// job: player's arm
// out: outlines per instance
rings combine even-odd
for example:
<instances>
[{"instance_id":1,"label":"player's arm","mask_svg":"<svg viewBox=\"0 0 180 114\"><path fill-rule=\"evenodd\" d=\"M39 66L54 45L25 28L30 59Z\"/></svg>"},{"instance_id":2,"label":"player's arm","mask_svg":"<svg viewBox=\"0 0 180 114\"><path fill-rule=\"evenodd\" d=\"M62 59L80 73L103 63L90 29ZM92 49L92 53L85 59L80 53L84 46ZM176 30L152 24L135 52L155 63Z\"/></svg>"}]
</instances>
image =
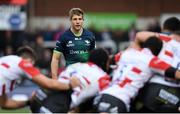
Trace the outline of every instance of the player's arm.
<instances>
[{"instance_id":1,"label":"player's arm","mask_svg":"<svg viewBox=\"0 0 180 114\"><path fill-rule=\"evenodd\" d=\"M153 71L158 73L168 78L172 78L180 80L180 71L173 67L169 64L163 61L156 57L152 58L149 64L149 66Z\"/></svg>"},{"instance_id":2,"label":"player's arm","mask_svg":"<svg viewBox=\"0 0 180 114\"><path fill-rule=\"evenodd\" d=\"M154 36L159 37L158 33L145 31L141 31L141 32L136 33L135 40L131 43L130 47L133 48L137 49L141 49L142 45L146 40L152 36Z\"/></svg>"},{"instance_id":3,"label":"player's arm","mask_svg":"<svg viewBox=\"0 0 180 114\"><path fill-rule=\"evenodd\" d=\"M51 71L52 77L53 79L57 79L58 75L57 77L58 74L58 71L60 58L62 53L55 50L53 52L51 64Z\"/></svg>"},{"instance_id":4,"label":"player's arm","mask_svg":"<svg viewBox=\"0 0 180 114\"><path fill-rule=\"evenodd\" d=\"M35 67L29 62L25 60L22 60L19 64L19 66L30 79L37 84L44 88L50 89L61 90L67 90L71 88L71 86L77 85L78 86L80 82L77 81L79 81L78 78L72 77L72 80L70 77L70 85L68 82L68 84L60 82L57 80L49 78L44 75L40 73L39 69L38 69Z\"/></svg>"},{"instance_id":5,"label":"player's arm","mask_svg":"<svg viewBox=\"0 0 180 114\"><path fill-rule=\"evenodd\" d=\"M1 97L0 95L0 107L4 109L14 109L21 108L27 105L28 103L28 101L16 101L7 97L6 95L2 95Z\"/></svg>"},{"instance_id":6,"label":"player's arm","mask_svg":"<svg viewBox=\"0 0 180 114\"><path fill-rule=\"evenodd\" d=\"M136 33L134 44L135 43L137 45L138 45L146 41L149 37L154 36L159 37L158 33L145 31L143 31Z\"/></svg>"},{"instance_id":7,"label":"player's arm","mask_svg":"<svg viewBox=\"0 0 180 114\"><path fill-rule=\"evenodd\" d=\"M135 41L134 42L139 45L139 44L144 42L149 38L153 36L154 36L161 39L163 41L167 42L171 40L172 40L172 36L167 36L169 35L162 34L155 32L142 31L137 33L136 32Z\"/></svg>"},{"instance_id":8,"label":"player's arm","mask_svg":"<svg viewBox=\"0 0 180 114\"><path fill-rule=\"evenodd\" d=\"M169 78L173 78L174 79L180 80L180 70L178 70L175 68L171 66L165 70L165 77Z\"/></svg>"},{"instance_id":9,"label":"player's arm","mask_svg":"<svg viewBox=\"0 0 180 114\"><path fill-rule=\"evenodd\" d=\"M78 78L74 77L74 76L70 78L70 84L68 83L59 82L58 80L52 79L47 77L42 74L39 74L35 76L32 78L32 81L44 88L56 90L66 90L76 87L80 85L80 82Z\"/></svg>"}]
</instances>

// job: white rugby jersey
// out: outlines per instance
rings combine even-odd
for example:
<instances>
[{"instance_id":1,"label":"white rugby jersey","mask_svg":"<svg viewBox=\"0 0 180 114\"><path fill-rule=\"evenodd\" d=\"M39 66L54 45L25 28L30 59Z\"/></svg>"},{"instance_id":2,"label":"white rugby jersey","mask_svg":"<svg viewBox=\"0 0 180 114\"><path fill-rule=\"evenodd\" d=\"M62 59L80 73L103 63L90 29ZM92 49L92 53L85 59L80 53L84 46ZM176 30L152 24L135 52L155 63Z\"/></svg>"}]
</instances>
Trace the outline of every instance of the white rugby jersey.
<instances>
[{"instance_id":1,"label":"white rugby jersey","mask_svg":"<svg viewBox=\"0 0 180 114\"><path fill-rule=\"evenodd\" d=\"M172 66L180 70L180 43L174 40L170 37L169 36L160 34L160 38L163 42L163 47L159 55L157 56L162 60L163 60L168 63ZM176 81L178 80L174 80L166 78L165 78L157 74L155 76L154 75L150 81L151 82L158 83L169 86L174 87L180 87L180 82Z\"/></svg>"},{"instance_id":2,"label":"white rugby jersey","mask_svg":"<svg viewBox=\"0 0 180 114\"><path fill-rule=\"evenodd\" d=\"M14 88L15 82L20 79L24 76L28 77L30 79L34 76L38 75L40 73L38 69L37 69L29 62L22 59L22 58L15 55L11 55L9 56L5 56L0 58L0 96L4 94L6 94L13 90Z\"/></svg>"},{"instance_id":3,"label":"white rugby jersey","mask_svg":"<svg viewBox=\"0 0 180 114\"><path fill-rule=\"evenodd\" d=\"M126 105L127 109L129 109L131 99L135 97L137 94L140 88L142 88L152 75L154 73L151 71L157 72L161 74L164 74L166 69L170 67L170 65L165 63L156 57L152 55L151 51L148 49L138 50L131 48L127 49L127 50L120 54L119 55L118 53L119 57L114 57L119 59L117 65L118 63L118 68L114 71L113 76L113 80L109 87L100 92L101 95L101 93L105 94L109 94L116 97L117 98L121 99Z\"/></svg>"},{"instance_id":4,"label":"white rugby jersey","mask_svg":"<svg viewBox=\"0 0 180 114\"><path fill-rule=\"evenodd\" d=\"M108 85L110 81L110 79L109 75L96 65L90 62L86 63L76 63L69 66L60 74L58 79L60 82L69 83L69 78L72 76L77 76L81 82L80 87L77 87L73 89L73 92L71 96L72 100L71 107L73 107L77 106L81 103L88 98L89 98L96 95L98 91L102 89Z\"/></svg>"}]
</instances>

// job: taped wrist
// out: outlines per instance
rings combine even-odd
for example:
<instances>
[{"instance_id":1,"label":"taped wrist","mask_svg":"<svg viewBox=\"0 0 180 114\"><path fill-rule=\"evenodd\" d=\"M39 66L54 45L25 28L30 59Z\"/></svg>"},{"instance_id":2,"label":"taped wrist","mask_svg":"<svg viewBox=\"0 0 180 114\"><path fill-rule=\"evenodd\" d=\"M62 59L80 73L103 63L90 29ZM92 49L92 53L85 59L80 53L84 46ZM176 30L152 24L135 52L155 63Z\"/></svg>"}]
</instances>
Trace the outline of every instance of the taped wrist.
<instances>
[{"instance_id":1,"label":"taped wrist","mask_svg":"<svg viewBox=\"0 0 180 114\"><path fill-rule=\"evenodd\" d=\"M175 74L176 72L178 70L173 67L169 67L165 72L165 77L171 78L175 78Z\"/></svg>"}]
</instances>

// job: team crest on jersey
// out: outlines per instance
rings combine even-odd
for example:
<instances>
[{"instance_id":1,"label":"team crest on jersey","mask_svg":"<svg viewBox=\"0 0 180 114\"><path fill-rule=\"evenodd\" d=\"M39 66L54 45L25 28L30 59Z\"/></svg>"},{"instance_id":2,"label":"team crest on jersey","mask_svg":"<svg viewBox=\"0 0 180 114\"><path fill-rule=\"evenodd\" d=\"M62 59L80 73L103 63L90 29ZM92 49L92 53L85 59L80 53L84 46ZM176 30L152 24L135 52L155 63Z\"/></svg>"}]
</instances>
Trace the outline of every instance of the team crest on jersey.
<instances>
[{"instance_id":1,"label":"team crest on jersey","mask_svg":"<svg viewBox=\"0 0 180 114\"><path fill-rule=\"evenodd\" d=\"M67 45L65 46L70 47L74 46L73 42L72 41L68 41Z\"/></svg>"},{"instance_id":2,"label":"team crest on jersey","mask_svg":"<svg viewBox=\"0 0 180 114\"><path fill-rule=\"evenodd\" d=\"M85 45L89 46L90 45L90 41L89 40L85 40L86 45L85 43Z\"/></svg>"}]
</instances>

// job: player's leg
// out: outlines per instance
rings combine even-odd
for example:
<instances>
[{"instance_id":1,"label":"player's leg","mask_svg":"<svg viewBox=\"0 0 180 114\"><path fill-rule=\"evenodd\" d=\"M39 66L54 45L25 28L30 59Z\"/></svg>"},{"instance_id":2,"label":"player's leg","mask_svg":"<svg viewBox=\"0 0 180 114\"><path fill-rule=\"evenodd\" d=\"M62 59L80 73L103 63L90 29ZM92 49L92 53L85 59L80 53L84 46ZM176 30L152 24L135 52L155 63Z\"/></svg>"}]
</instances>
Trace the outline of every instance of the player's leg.
<instances>
[{"instance_id":1,"label":"player's leg","mask_svg":"<svg viewBox=\"0 0 180 114\"><path fill-rule=\"evenodd\" d=\"M43 102L43 104L44 108L42 109L47 109L51 112L56 113L67 113L69 111L71 99L71 91L59 91L61 92L57 91L59 92L54 92L47 97Z\"/></svg>"},{"instance_id":2,"label":"player's leg","mask_svg":"<svg viewBox=\"0 0 180 114\"><path fill-rule=\"evenodd\" d=\"M180 103L180 93L179 88L174 87L170 87L163 85L155 83L148 83L140 92L133 106L134 108L135 106L135 111L142 112L176 112L178 111L178 107Z\"/></svg>"}]
</instances>

